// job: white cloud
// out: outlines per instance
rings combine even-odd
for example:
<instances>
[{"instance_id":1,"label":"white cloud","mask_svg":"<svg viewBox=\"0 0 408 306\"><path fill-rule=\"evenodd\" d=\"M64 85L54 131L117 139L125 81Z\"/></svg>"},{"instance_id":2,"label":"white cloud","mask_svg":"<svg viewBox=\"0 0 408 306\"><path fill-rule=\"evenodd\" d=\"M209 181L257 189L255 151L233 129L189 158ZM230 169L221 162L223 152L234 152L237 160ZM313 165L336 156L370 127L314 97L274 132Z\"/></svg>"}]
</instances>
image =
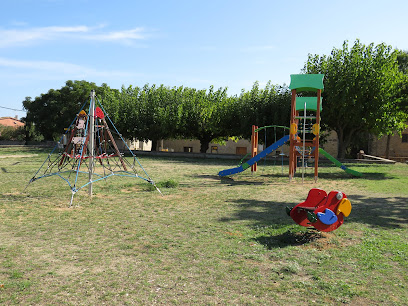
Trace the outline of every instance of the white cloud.
<instances>
[{"instance_id":1,"label":"white cloud","mask_svg":"<svg viewBox=\"0 0 408 306\"><path fill-rule=\"evenodd\" d=\"M25 46L42 41L67 39L80 40L95 40L109 42L120 42L128 44L133 41L147 38L147 31L141 27L119 31L114 31L106 32L102 31L103 26L91 27L80 25L78 26L68 26L64 27L58 26L41 27L35 28L0 29L0 48L3 48L17 46Z\"/></svg>"},{"instance_id":2,"label":"white cloud","mask_svg":"<svg viewBox=\"0 0 408 306\"><path fill-rule=\"evenodd\" d=\"M33 77L37 78L52 79L58 78L63 79L94 78L131 77L140 76L136 73L123 71L101 70L75 64L63 62L51 61L29 61L9 59L0 57L0 67L10 68L14 69L7 75L10 79L13 75L16 77L23 77L25 76L29 78Z\"/></svg>"},{"instance_id":3,"label":"white cloud","mask_svg":"<svg viewBox=\"0 0 408 306\"><path fill-rule=\"evenodd\" d=\"M146 36L144 28L135 28L135 29L120 31L104 33L100 33L100 34L96 33L87 37L89 39L99 40L104 41L108 41L133 40L144 39Z\"/></svg>"}]
</instances>

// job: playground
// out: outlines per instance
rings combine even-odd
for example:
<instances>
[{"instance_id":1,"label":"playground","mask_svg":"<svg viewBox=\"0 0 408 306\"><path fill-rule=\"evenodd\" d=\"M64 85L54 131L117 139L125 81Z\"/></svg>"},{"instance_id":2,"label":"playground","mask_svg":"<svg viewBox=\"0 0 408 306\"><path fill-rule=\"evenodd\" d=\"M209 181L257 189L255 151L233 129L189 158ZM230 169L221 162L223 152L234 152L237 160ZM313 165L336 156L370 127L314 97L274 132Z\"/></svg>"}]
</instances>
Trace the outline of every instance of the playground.
<instances>
[{"instance_id":1,"label":"playground","mask_svg":"<svg viewBox=\"0 0 408 306\"><path fill-rule=\"evenodd\" d=\"M1 239L0 302L22 304L297 304L408 304L408 266L408 217L408 165L396 163L391 165L343 164L319 146L320 126L320 112L322 105L323 75L291 75L292 101L290 127L270 126L287 130L286 134L259 152L258 132L267 128L252 126L252 155L236 164L236 160L198 159L173 156L138 157L128 146L92 90L88 111L82 107L51 153L38 148L0 148L2 177L0 189L2 221L0 231ZM276 160L265 158L288 142L289 157L279 165ZM329 163L319 164L319 154L324 156ZM303 92L315 92L315 96L297 95ZM120 150L116 142L122 142L126 150Z\"/></svg>"},{"instance_id":2,"label":"playground","mask_svg":"<svg viewBox=\"0 0 408 306\"><path fill-rule=\"evenodd\" d=\"M282 166L269 160L259 162L257 172L252 175L250 169L232 177L218 177L217 172L237 166L237 160L198 159L142 156L140 162L162 191L163 197L149 183L129 177L114 177L94 184L92 199L83 189L74 196L74 208L68 208L72 192L56 177L39 180L29 186L26 192L22 192L28 181L48 156L49 150L30 148L0 148L0 154L8 157L0 159L1 178L0 183L0 304L278 304L282 305L305 304L331 305L345 303L356 305L403 305L408 303L408 244L406 240L408 233L408 165L400 163L389 165L348 163L347 167L363 173L363 177L352 176L332 163L319 163L319 180L315 183L313 167L305 167L304 183L298 172L289 184L287 162ZM285 212L285 206L294 206L304 201L312 188L344 191L354 207L340 228L331 232L319 232L296 224ZM165 188L168 181L177 182L170 188Z\"/></svg>"}]
</instances>

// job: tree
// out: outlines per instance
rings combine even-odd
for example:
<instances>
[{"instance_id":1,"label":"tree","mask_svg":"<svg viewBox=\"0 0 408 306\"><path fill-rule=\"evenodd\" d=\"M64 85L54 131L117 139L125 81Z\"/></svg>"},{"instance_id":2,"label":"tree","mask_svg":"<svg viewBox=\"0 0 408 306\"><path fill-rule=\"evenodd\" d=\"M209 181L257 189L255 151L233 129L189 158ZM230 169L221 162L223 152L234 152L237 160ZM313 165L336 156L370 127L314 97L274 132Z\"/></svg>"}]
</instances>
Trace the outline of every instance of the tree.
<instances>
[{"instance_id":1,"label":"tree","mask_svg":"<svg viewBox=\"0 0 408 306\"><path fill-rule=\"evenodd\" d=\"M36 128L46 139L58 139L63 131L71 122L81 107L89 98L89 94L92 89L96 89L97 97L101 99L105 110L124 138L136 138L143 141L152 140L152 150L156 150L158 141L162 139L192 138L200 141L200 152L204 153L208 150L210 141L226 139L234 136L250 138L252 124L265 125L275 124L282 125L287 125L289 121L290 103L290 93L287 88L273 86L268 83L265 89L260 89L256 82L250 92L242 91L240 97L227 95L227 88L220 88L216 91L212 85L208 90L200 90L181 86L172 88L147 84L142 87L122 86L121 90L111 89L105 83L100 87L85 81L67 81L65 86L58 90L51 89L34 100L27 98L23 103L27 110L26 125ZM272 137L267 139L272 142Z\"/></svg>"},{"instance_id":2,"label":"tree","mask_svg":"<svg viewBox=\"0 0 408 306\"><path fill-rule=\"evenodd\" d=\"M338 139L338 157L343 159L353 140L357 136L368 132L378 136L391 133L396 130L400 131L405 125L406 117L401 111L400 87L404 75L398 70L397 56L398 52L392 50L391 46L380 44L376 46L372 44L366 46L357 39L350 49L346 40L341 49L334 48L329 56L309 55L303 69L305 73L325 73L323 97L322 127L336 132Z\"/></svg>"},{"instance_id":3,"label":"tree","mask_svg":"<svg viewBox=\"0 0 408 306\"><path fill-rule=\"evenodd\" d=\"M227 131L223 128L224 124L224 118L228 113L227 106L231 100L227 95L227 88L219 88L216 92L211 85L208 91L185 88L183 94L183 98L180 107L180 124L177 137L192 138L200 140L200 152L204 153L208 150L210 142L216 138L227 137L229 136Z\"/></svg>"},{"instance_id":4,"label":"tree","mask_svg":"<svg viewBox=\"0 0 408 306\"><path fill-rule=\"evenodd\" d=\"M261 89L258 82L255 82L251 90L247 92L242 91L233 107L232 111L234 115L231 124L233 130L230 134L248 139L251 137L251 126L256 125L260 127L272 125L289 126L290 117L291 99L290 92L287 87L272 85L269 81L263 90ZM270 133L270 130L261 130L259 136L259 140L266 143L267 147L275 141L274 133ZM277 128L276 133L277 138L282 137L285 131ZM267 133L266 138L264 133Z\"/></svg>"},{"instance_id":5,"label":"tree","mask_svg":"<svg viewBox=\"0 0 408 306\"><path fill-rule=\"evenodd\" d=\"M408 51L404 51L400 50L397 55L397 60L400 71L406 75L408 75Z\"/></svg>"},{"instance_id":6,"label":"tree","mask_svg":"<svg viewBox=\"0 0 408 306\"><path fill-rule=\"evenodd\" d=\"M79 111L84 102L88 101L91 90L94 89L98 92L98 88L95 84L84 81L71 81L67 81L65 86L58 90L50 89L46 94L42 94L33 100L28 96L23 102L23 106L27 111L27 115L24 119L27 126L35 126L36 130L47 140L58 140L66 127L68 127Z\"/></svg>"},{"instance_id":7,"label":"tree","mask_svg":"<svg viewBox=\"0 0 408 306\"><path fill-rule=\"evenodd\" d=\"M177 135L177 130L179 123L179 112L180 96L183 89L182 87L177 88L175 87L172 88L166 87L163 84L158 87L145 85L139 99L139 104L141 107L139 114L140 128L137 132L140 138L145 140L150 139L152 142L152 152L157 149L159 140L164 139L175 138Z\"/></svg>"}]
</instances>

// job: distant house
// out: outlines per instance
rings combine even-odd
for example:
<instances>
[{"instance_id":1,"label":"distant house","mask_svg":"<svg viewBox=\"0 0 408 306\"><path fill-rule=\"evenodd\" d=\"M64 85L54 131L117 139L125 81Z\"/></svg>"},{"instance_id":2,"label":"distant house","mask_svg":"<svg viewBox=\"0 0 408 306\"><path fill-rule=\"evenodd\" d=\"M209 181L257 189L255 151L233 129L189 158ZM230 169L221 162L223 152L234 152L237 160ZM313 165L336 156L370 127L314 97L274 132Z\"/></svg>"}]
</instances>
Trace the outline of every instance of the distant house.
<instances>
[{"instance_id":1,"label":"distant house","mask_svg":"<svg viewBox=\"0 0 408 306\"><path fill-rule=\"evenodd\" d=\"M24 123L18 119L17 115L16 117L0 117L0 125L6 126L8 127L12 127L16 128L24 126Z\"/></svg>"},{"instance_id":2,"label":"distant house","mask_svg":"<svg viewBox=\"0 0 408 306\"><path fill-rule=\"evenodd\" d=\"M0 117L0 144L3 145L24 145L24 141L20 140L23 138L24 130L23 131L24 123L18 119L17 115L16 117Z\"/></svg>"}]
</instances>

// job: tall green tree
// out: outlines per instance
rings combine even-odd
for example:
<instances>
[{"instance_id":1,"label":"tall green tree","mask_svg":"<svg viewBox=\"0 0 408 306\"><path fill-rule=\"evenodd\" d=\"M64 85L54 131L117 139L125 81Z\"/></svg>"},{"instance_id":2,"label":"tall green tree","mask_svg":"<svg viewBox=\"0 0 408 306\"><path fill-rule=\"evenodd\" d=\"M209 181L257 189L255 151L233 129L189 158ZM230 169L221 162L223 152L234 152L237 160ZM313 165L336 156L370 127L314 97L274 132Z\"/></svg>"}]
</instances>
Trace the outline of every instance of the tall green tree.
<instances>
[{"instance_id":1,"label":"tall green tree","mask_svg":"<svg viewBox=\"0 0 408 306\"><path fill-rule=\"evenodd\" d=\"M31 97L27 97L23 102L24 109L27 110L27 116L23 119L29 127L34 126L39 133L42 134L45 140L58 140L66 127L68 127L79 111L84 102L89 101L90 92L93 90L99 91L97 86L95 84L84 81L72 81L70 80L66 82L65 86L58 90L50 89L46 94L42 94L33 100Z\"/></svg>"},{"instance_id":2,"label":"tall green tree","mask_svg":"<svg viewBox=\"0 0 408 306\"><path fill-rule=\"evenodd\" d=\"M179 133L179 121L180 115L179 106L182 100L183 91L183 87L176 87L170 88L163 85L158 86L154 85L145 84L142 88L130 86L126 87L123 86L118 94L105 95L105 102L111 114L113 121L117 122L116 126L125 138L136 138L143 141L152 140L152 150L155 151L158 146L158 141L162 139L177 138Z\"/></svg>"},{"instance_id":3,"label":"tall green tree","mask_svg":"<svg viewBox=\"0 0 408 306\"><path fill-rule=\"evenodd\" d=\"M232 134L248 139L251 137L251 129L252 125L256 125L260 127L274 125L285 126L289 126L290 117L291 99L290 91L285 87L274 85L268 82L264 88L260 88L259 83L256 81L250 91L242 91L235 104L233 110L234 116L231 123L233 130ZM275 141L275 136L278 138L282 137L285 132L283 129L271 129L262 130L259 135L260 142L266 142L266 145L269 145Z\"/></svg>"},{"instance_id":4,"label":"tall green tree","mask_svg":"<svg viewBox=\"0 0 408 306\"><path fill-rule=\"evenodd\" d=\"M142 93L139 97L139 104L141 107L139 114L140 127L137 131L139 138L145 140L150 139L152 142L152 150L157 150L159 140L173 138L177 137L177 129L179 122L179 109L182 87L178 88L175 87L171 89L162 85L158 86L154 85L144 87Z\"/></svg>"},{"instance_id":5,"label":"tall green tree","mask_svg":"<svg viewBox=\"0 0 408 306\"><path fill-rule=\"evenodd\" d=\"M397 59L398 52L385 44L376 45L372 44L366 46L357 39L350 49L346 40L340 49L334 48L329 56L309 55L303 70L307 73L325 73L324 83L325 87L323 92L324 102L322 114L322 126L337 133L338 143L338 158L344 158L354 138L365 133L370 133L379 136L403 129L407 118L401 111L401 84L403 80L403 75L399 69Z\"/></svg>"},{"instance_id":6,"label":"tall green tree","mask_svg":"<svg viewBox=\"0 0 408 306\"><path fill-rule=\"evenodd\" d=\"M204 153L208 150L210 142L217 138L228 137L228 131L223 128L225 117L228 113L227 106L231 100L227 95L227 88L220 88L215 91L213 86L210 86L209 90L198 90L190 88L186 88L183 93L183 98L180 107L180 126L178 134L179 137L192 138L200 140L200 152Z\"/></svg>"},{"instance_id":7,"label":"tall green tree","mask_svg":"<svg viewBox=\"0 0 408 306\"><path fill-rule=\"evenodd\" d=\"M397 55L397 60L399 67L400 71L406 75L408 75L408 51L404 51L400 50Z\"/></svg>"}]
</instances>

